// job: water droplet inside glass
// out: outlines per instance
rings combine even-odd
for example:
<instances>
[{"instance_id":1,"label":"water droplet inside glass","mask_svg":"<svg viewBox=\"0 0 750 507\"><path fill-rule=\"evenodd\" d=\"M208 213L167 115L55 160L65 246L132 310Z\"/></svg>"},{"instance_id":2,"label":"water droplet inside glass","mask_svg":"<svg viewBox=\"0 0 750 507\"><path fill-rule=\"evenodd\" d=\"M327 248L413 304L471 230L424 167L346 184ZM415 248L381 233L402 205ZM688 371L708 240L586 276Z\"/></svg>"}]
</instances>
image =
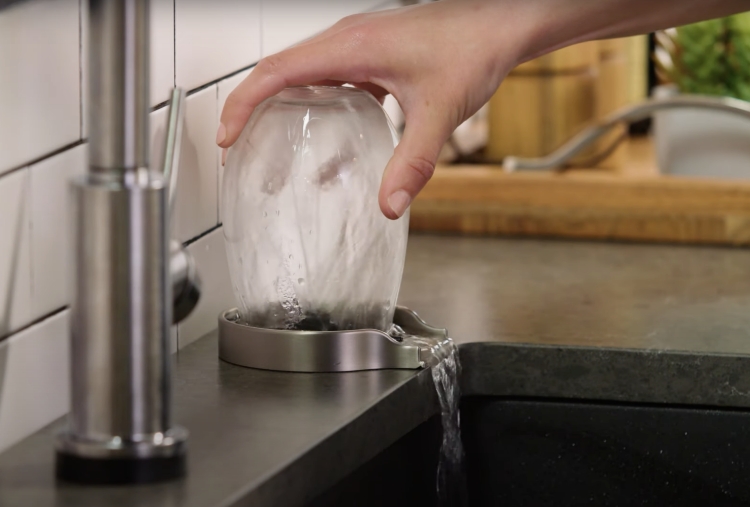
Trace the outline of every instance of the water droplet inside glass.
<instances>
[{"instance_id":1,"label":"water droplet inside glass","mask_svg":"<svg viewBox=\"0 0 750 507\"><path fill-rule=\"evenodd\" d=\"M305 282L304 278L299 278L298 280L298 284L300 285L304 285L305 283Z\"/></svg>"},{"instance_id":2,"label":"water droplet inside glass","mask_svg":"<svg viewBox=\"0 0 750 507\"><path fill-rule=\"evenodd\" d=\"M289 259L293 259L293 255L291 254L289 254Z\"/></svg>"}]
</instances>

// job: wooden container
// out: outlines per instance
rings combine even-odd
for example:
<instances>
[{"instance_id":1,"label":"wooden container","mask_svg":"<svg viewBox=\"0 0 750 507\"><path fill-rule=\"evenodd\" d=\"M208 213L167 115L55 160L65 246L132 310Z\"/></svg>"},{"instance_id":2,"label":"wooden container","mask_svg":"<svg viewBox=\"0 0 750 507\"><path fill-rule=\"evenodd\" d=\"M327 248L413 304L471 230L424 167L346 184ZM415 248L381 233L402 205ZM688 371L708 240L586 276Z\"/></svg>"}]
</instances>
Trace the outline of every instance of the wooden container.
<instances>
[{"instance_id":1,"label":"wooden container","mask_svg":"<svg viewBox=\"0 0 750 507\"><path fill-rule=\"evenodd\" d=\"M560 50L523 64L512 71L490 101L489 132L485 155L488 162L498 162L507 156L530 157L546 156L562 145L590 123L602 119L623 106L645 98L646 80L646 40L644 36L583 43ZM592 157L603 154L620 138L627 134L624 126L614 130L570 163L591 166ZM615 171L622 170L624 146L620 146L593 167Z\"/></svg>"},{"instance_id":2,"label":"wooden container","mask_svg":"<svg viewBox=\"0 0 750 507\"><path fill-rule=\"evenodd\" d=\"M567 47L540 57L517 66L511 73L511 75L542 75L557 74L569 72L575 72L591 68L596 65L599 55L598 41L593 41Z\"/></svg>"},{"instance_id":3,"label":"wooden container","mask_svg":"<svg viewBox=\"0 0 750 507\"><path fill-rule=\"evenodd\" d=\"M598 64L598 73L596 81L595 103L593 120L599 120L608 116L622 107L626 106L630 101L628 86L628 62L625 52L612 52L605 55ZM626 136L628 132L626 125L618 125L605 135L601 137L595 146L595 154L604 153ZM621 142L607 157L596 163L596 167L616 171L622 169L625 159L626 142Z\"/></svg>"},{"instance_id":4,"label":"wooden container","mask_svg":"<svg viewBox=\"0 0 750 507\"><path fill-rule=\"evenodd\" d=\"M509 75L490 102L488 143L485 152L487 160L498 162L506 156L537 157L545 155L557 148L587 124L593 116L596 76L589 68L579 72L556 75Z\"/></svg>"}]
</instances>

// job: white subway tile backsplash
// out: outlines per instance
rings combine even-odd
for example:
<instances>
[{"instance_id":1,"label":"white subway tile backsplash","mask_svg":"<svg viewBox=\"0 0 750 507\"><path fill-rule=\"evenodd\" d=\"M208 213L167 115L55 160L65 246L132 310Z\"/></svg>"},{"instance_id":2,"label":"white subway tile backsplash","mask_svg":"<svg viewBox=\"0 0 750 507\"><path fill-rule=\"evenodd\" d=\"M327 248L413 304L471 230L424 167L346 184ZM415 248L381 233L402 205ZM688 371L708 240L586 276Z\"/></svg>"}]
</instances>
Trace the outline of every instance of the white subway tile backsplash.
<instances>
[{"instance_id":1,"label":"white subway tile backsplash","mask_svg":"<svg viewBox=\"0 0 750 507\"><path fill-rule=\"evenodd\" d=\"M260 0L217 0L209 4L195 0L175 0L176 21L175 25L176 57L176 85L192 89L220 78L258 61L260 57Z\"/></svg>"},{"instance_id":2,"label":"white subway tile backsplash","mask_svg":"<svg viewBox=\"0 0 750 507\"><path fill-rule=\"evenodd\" d=\"M80 98L81 130L81 139L88 139L88 121L89 109L88 105L89 85L89 69L88 52L89 44L88 11L88 0L79 0L80 19L79 19L81 43L80 50L80 83L81 93Z\"/></svg>"},{"instance_id":3,"label":"white subway tile backsplash","mask_svg":"<svg viewBox=\"0 0 750 507\"><path fill-rule=\"evenodd\" d=\"M175 205L175 224L176 238L183 241L193 238L218 224L217 199L217 182L218 178L216 152L217 147L215 142L218 123L216 118L217 100L217 86L212 86L188 97L186 102L184 136L180 158L180 172Z\"/></svg>"},{"instance_id":4,"label":"white subway tile backsplash","mask_svg":"<svg viewBox=\"0 0 750 507\"><path fill-rule=\"evenodd\" d=\"M0 338L28 323L31 318L31 268L29 246L29 170L25 168L0 177Z\"/></svg>"},{"instance_id":5,"label":"white subway tile backsplash","mask_svg":"<svg viewBox=\"0 0 750 507\"><path fill-rule=\"evenodd\" d=\"M392 95L388 95L385 99L383 106L385 110L393 124L396 129L400 128L404 121L404 114L398 102Z\"/></svg>"},{"instance_id":6,"label":"white subway tile backsplash","mask_svg":"<svg viewBox=\"0 0 750 507\"><path fill-rule=\"evenodd\" d=\"M174 0L151 0L150 5L151 16L150 20L151 40L150 65L150 101L152 105L167 101L174 85Z\"/></svg>"},{"instance_id":7,"label":"white subway tile backsplash","mask_svg":"<svg viewBox=\"0 0 750 507\"><path fill-rule=\"evenodd\" d=\"M14 335L0 344L0 452L43 427L67 412L69 408L69 311L65 310Z\"/></svg>"},{"instance_id":8,"label":"white subway tile backsplash","mask_svg":"<svg viewBox=\"0 0 750 507\"><path fill-rule=\"evenodd\" d=\"M79 77L79 0L28 0L0 10L0 173L23 164L75 141L80 138Z\"/></svg>"},{"instance_id":9,"label":"white subway tile backsplash","mask_svg":"<svg viewBox=\"0 0 750 507\"><path fill-rule=\"evenodd\" d=\"M218 224L217 197L217 164L215 137L218 124L216 108L216 86L214 85L187 97L185 109L185 122L179 164L179 172L174 214L171 220L172 237L182 242L197 236ZM151 113L151 167L159 167L163 155L164 141L167 119L167 107Z\"/></svg>"},{"instance_id":10,"label":"white subway tile backsplash","mask_svg":"<svg viewBox=\"0 0 750 507\"><path fill-rule=\"evenodd\" d=\"M85 173L87 160L87 145L80 145L30 167L31 211L31 225L32 317L39 317L69 304L72 293L72 267L73 239L71 190L71 179Z\"/></svg>"},{"instance_id":11,"label":"white subway tile backsplash","mask_svg":"<svg viewBox=\"0 0 750 507\"><path fill-rule=\"evenodd\" d=\"M222 111L228 96L251 72L252 68L222 81L217 84L218 88L218 96L217 119L220 120ZM224 168L221 164L221 148L217 148L218 182L218 192L217 199L219 222L222 223L221 208L221 197L222 193Z\"/></svg>"},{"instance_id":12,"label":"white subway tile backsplash","mask_svg":"<svg viewBox=\"0 0 750 507\"><path fill-rule=\"evenodd\" d=\"M219 312L236 306L226 256L223 232L220 227L188 246L188 250L194 258L197 270L202 282L201 299L193 313L179 324L179 334L178 339L179 347L183 348L209 332L217 328Z\"/></svg>"},{"instance_id":13,"label":"white subway tile backsplash","mask_svg":"<svg viewBox=\"0 0 750 507\"><path fill-rule=\"evenodd\" d=\"M301 2L297 0L262 0L262 53L264 57L278 52L318 33L333 25L340 19L349 15L367 11L383 3L382 0L332 0L325 2Z\"/></svg>"}]
</instances>

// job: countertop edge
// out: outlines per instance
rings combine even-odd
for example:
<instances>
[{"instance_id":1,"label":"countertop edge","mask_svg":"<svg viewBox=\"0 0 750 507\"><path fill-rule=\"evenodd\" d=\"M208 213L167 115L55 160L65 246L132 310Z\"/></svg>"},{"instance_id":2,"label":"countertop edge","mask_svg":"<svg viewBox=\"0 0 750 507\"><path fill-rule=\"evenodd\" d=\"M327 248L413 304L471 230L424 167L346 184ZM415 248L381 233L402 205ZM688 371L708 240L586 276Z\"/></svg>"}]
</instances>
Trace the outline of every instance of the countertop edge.
<instances>
[{"instance_id":1,"label":"countertop edge","mask_svg":"<svg viewBox=\"0 0 750 507\"><path fill-rule=\"evenodd\" d=\"M311 501L431 417L439 412L439 405L430 370L426 368L382 395L379 399L347 424L312 446L296 458L271 471L264 477L248 485L228 501L216 507L231 507L247 505L276 507L282 505L290 507L304 504Z\"/></svg>"},{"instance_id":2,"label":"countertop edge","mask_svg":"<svg viewBox=\"0 0 750 507\"><path fill-rule=\"evenodd\" d=\"M635 349L514 343L476 343L461 344L459 348L463 368L462 391L463 396L490 396L556 398L615 402L650 403L735 408L750 408L750 355L651 349Z\"/></svg>"}]
</instances>

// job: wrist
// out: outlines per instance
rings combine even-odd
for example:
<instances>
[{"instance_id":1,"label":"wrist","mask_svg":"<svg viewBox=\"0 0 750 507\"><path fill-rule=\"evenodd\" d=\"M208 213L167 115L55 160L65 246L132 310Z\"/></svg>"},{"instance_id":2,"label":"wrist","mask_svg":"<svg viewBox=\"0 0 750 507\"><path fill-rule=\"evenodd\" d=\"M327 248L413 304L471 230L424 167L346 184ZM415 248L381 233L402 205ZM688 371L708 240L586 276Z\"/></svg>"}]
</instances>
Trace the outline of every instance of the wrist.
<instances>
[{"instance_id":1,"label":"wrist","mask_svg":"<svg viewBox=\"0 0 750 507\"><path fill-rule=\"evenodd\" d=\"M465 34L466 43L474 45L474 52L482 56L489 66L488 81L495 81L497 86L510 70L527 59L530 52L537 50L535 46L538 22L534 10L528 7L537 0L443 0L439 2L453 11L445 14L451 16L452 21L459 21L461 33Z\"/></svg>"}]
</instances>

